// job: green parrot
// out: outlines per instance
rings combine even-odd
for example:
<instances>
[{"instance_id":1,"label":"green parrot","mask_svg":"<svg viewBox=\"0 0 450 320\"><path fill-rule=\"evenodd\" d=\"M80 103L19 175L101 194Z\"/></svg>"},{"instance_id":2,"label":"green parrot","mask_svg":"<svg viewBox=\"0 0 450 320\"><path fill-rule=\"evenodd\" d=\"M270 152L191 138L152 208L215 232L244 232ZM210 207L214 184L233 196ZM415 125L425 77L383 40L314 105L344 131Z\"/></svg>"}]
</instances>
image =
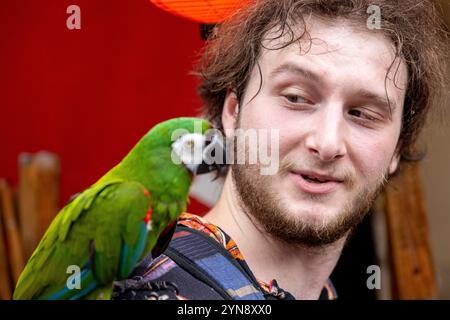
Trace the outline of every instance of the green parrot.
<instances>
[{"instance_id":1,"label":"green parrot","mask_svg":"<svg viewBox=\"0 0 450 320\"><path fill-rule=\"evenodd\" d=\"M173 229L178 216L186 209L189 189L194 174L209 172L221 168L212 163L211 149L216 148L218 139L208 139L207 132L211 127L207 121L196 118L176 118L161 123L152 128L134 147L121 162L108 172L94 184L74 197L58 214L52 222L21 274L12 299L111 299L113 281L125 279L130 275L137 263L159 245L158 239L169 229Z\"/></svg>"}]
</instances>

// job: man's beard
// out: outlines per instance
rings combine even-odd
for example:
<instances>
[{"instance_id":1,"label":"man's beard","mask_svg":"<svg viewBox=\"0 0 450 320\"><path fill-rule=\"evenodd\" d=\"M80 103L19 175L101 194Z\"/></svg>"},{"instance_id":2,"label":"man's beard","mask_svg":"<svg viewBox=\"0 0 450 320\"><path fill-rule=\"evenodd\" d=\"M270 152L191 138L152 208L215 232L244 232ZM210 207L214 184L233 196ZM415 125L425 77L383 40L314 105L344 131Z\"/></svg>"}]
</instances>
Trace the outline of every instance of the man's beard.
<instances>
[{"instance_id":1,"label":"man's beard","mask_svg":"<svg viewBox=\"0 0 450 320\"><path fill-rule=\"evenodd\" d=\"M247 215L258 227L262 227L269 235L290 245L298 245L311 248L316 247L322 247L333 243L350 233L368 213L371 206L386 181L387 173L383 174L374 185L359 189L354 197L348 200L332 219L326 219L329 217L322 217L323 221L307 221L301 212L289 212L276 191L270 189L271 176L260 175L259 165L235 164L232 168L232 177L240 202L240 206ZM292 166L288 161L283 161L280 167L278 176L286 178ZM341 187L354 188L355 182L351 176L346 175L346 179ZM319 202L321 198L325 200L326 195L309 195L310 199Z\"/></svg>"}]
</instances>

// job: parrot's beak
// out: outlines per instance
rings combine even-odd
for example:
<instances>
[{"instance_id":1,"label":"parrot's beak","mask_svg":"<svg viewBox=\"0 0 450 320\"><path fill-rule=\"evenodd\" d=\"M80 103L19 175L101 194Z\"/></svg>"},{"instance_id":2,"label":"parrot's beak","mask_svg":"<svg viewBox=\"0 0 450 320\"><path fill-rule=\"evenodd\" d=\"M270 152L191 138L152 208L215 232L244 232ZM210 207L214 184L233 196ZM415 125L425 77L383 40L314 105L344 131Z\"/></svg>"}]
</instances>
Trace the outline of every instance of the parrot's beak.
<instances>
[{"instance_id":1,"label":"parrot's beak","mask_svg":"<svg viewBox=\"0 0 450 320\"><path fill-rule=\"evenodd\" d=\"M195 174L202 174L206 173L215 172L221 173L226 167L226 152L222 137L220 135L214 134L210 140L210 143L205 146L202 155L202 163L197 165L192 172Z\"/></svg>"}]
</instances>

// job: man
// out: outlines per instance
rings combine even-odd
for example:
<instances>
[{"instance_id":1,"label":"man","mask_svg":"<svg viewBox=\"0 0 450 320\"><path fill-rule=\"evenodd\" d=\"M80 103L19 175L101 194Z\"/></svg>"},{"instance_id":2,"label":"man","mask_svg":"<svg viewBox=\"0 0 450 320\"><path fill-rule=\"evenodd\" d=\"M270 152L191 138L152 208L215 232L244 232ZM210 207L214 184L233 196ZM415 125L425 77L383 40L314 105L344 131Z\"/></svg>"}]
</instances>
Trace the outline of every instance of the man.
<instances>
[{"instance_id":1,"label":"man","mask_svg":"<svg viewBox=\"0 0 450 320\"><path fill-rule=\"evenodd\" d=\"M222 290L232 298L333 299L336 295L328 278L336 264L348 236L367 213L378 192L403 161L415 159L414 145L427 113L436 104L445 81L444 53L448 42L431 1L374 1L269 0L255 2L218 28L214 38L209 41L199 65L200 94L205 104L205 113L231 140L247 131L263 129L277 132L280 142L269 147L278 148L279 171L271 175L261 174L262 164L249 162L251 151L235 148L235 152L245 157L246 163L230 165L219 201L203 219L186 213L180 220L180 228L166 253L148 264L144 263L135 273L138 285L121 286L120 298L182 297L190 299L220 299ZM222 248L238 263L240 269L246 276L241 284L234 284L223 275L232 272L226 268L219 272L222 264L215 260ZM192 228L221 245L221 249L200 249L202 242L190 242L190 238L183 238ZM133 296L125 295L130 286ZM147 290L137 290L147 283ZM191 249L197 252L189 257Z\"/></svg>"}]
</instances>

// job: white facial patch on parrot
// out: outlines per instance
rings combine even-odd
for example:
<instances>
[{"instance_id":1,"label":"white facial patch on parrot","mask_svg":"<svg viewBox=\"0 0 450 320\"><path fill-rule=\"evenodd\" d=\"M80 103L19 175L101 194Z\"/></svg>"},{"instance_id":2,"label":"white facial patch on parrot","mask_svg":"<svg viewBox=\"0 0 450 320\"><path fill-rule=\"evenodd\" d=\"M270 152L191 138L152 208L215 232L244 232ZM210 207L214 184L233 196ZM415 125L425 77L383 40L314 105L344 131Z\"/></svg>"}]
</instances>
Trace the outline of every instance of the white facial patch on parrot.
<instances>
[{"instance_id":1,"label":"white facial patch on parrot","mask_svg":"<svg viewBox=\"0 0 450 320\"><path fill-rule=\"evenodd\" d=\"M151 231L152 229L152 221L150 221L152 220L148 221L146 225L147 231Z\"/></svg>"},{"instance_id":2,"label":"white facial patch on parrot","mask_svg":"<svg viewBox=\"0 0 450 320\"><path fill-rule=\"evenodd\" d=\"M203 159L203 149L205 145L206 141L206 136L196 133L189 133L182 136L172 144L172 149L175 154L185 166L193 172L195 172L195 169L202 163Z\"/></svg>"}]
</instances>

